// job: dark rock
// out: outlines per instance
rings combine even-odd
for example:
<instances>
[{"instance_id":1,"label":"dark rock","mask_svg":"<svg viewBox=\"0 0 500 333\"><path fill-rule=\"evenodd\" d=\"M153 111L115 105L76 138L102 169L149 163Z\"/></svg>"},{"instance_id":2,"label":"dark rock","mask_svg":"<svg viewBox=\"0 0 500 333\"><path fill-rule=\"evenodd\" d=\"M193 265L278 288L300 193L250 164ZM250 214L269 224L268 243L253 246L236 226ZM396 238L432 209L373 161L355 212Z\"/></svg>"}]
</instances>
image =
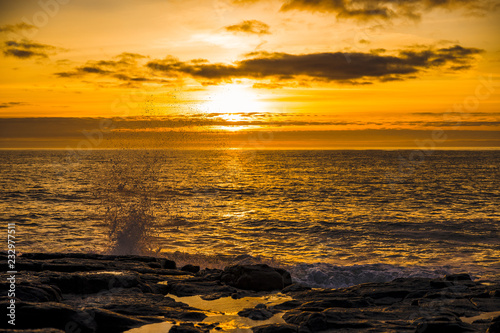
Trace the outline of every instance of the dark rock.
<instances>
[{"instance_id":1,"label":"dark rock","mask_svg":"<svg viewBox=\"0 0 500 333\"><path fill-rule=\"evenodd\" d=\"M103 264L99 265L95 264L91 265L87 264L62 263L43 263L41 266L41 270L46 270L56 272L76 272L104 270L107 267Z\"/></svg>"},{"instance_id":2,"label":"dark rock","mask_svg":"<svg viewBox=\"0 0 500 333\"><path fill-rule=\"evenodd\" d=\"M435 280L431 281L430 282L430 286L437 289L446 288L453 285L453 283L449 281Z\"/></svg>"},{"instance_id":3,"label":"dark rock","mask_svg":"<svg viewBox=\"0 0 500 333\"><path fill-rule=\"evenodd\" d=\"M162 268L160 263L158 262L153 262L146 264L151 268L157 269L158 268Z\"/></svg>"},{"instance_id":4,"label":"dark rock","mask_svg":"<svg viewBox=\"0 0 500 333\"><path fill-rule=\"evenodd\" d=\"M237 288L246 290L263 291L281 290L284 286L284 280L282 274L265 264L257 264L255 265L238 265L226 267L221 278L222 282Z\"/></svg>"},{"instance_id":5,"label":"dark rock","mask_svg":"<svg viewBox=\"0 0 500 333\"><path fill-rule=\"evenodd\" d=\"M188 264L188 265L183 266L181 269L183 271L194 273L198 273L200 270L200 266L196 266Z\"/></svg>"},{"instance_id":6,"label":"dark rock","mask_svg":"<svg viewBox=\"0 0 500 333\"><path fill-rule=\"evenodd\" d=\"M183 303L177 302L173 299L159 294L145 294L138 292L133 289L118 289L95 294L82 296L80 295L74 295L64 301L67 304L74 307L78 307L83 303L90 308L99 308L104 309L127 316L154 317L163 317L172 319L193 318L199 318L203 319L206 317L203 313L199 312ZM189 313L196 312L193 314Z\"/></svg>"},{"instance_id":7,"label":"dark rock","mask_svg":"<svg viewBox=\"0 0 500 333\"><path fill-rule=\"evenodd\" d=\"M53 286L40 284L38 283L29 285L29 284L22 283L16 286L16 297L24 301L29 302L56 302L60 301L62 297L61 292L58 288ZM1 290L8 290L8 285L3 283L0 286Z\"/></svg>"},{"instance_id":8,"label":"dark rock","mask_svg":"<svg viewBox=\"0 0 500 333\"><path fill-rule=\"evenodd\" d=\"M329 298L331 299L326 299L313 301L305 303L299 308L305 310L320 308L318 309L334 308L360 308L369 306L370 304L366 299L360 298L351 298L347 299L343 298Z\"/></svg>"},{"instance_id":9,"label":"dark rock","mask_svg":"<svg viewBox=\"0 0 500 333\"><path fill-rule=\"evenodd\" d=\"M160 259L160 262L161 268L166 269L177 269L175 261L170 260L166 259Z\"/></svg>"},{"instance_id":10,"label":"dark rock","mask_svg":"<svg viewBox=\"0 0 500 333\"><path fill-rule=\"evenodd\" d=\"M27 329L52 328L66 330L68 325L80 329L80 332L94 332L96 328L95 324L90 316L85 312L80 311L68 305L52 302L35 303L23 302L18 301L16 304L16 329ZM0 328L7 328L7 321L3 319L0 323ZM8 304L3 302L0 305L3 309Z\"/></svg>"},{"instance_id":11,"label":"dark rock","mask_svg":"<svg viewBox=\"0 0 500 333\"><path fill-rule=\"evenodd\" d=\"M10 330L4 330L0 329L0 333L17 333L15 332L22 333L64 333L66 332L62 330L58 330L57 328L40 328L42 329L26 330L14 330L16 331Z\"/></svg>"},{"instance_id":12,"label":"dark rock","mask_svg":"<svg viewBox=\"0 0 500 333\"><path fill-rule=\"evenodd\" d=\"M309 290L312 288L303 285L294 283L286 287L282 290L282 293L296 292Z\"/></svg>"},{"instance_id":13,"label":"dark rock","mask_svg":"<svg viewBox=\"0 0 500 333\"><path fill-rule=\"evenodd\" d=\"M469 274L463 273L459 273L461 274L456 274L446 275L445 278L446 281L472 281L472 280Z\"/></svg>"},{"instance_id":14,"label":"dark rock","mask_svg":"<svg viewBox=\"0 0 500 333\"><path fill-rule=\"evenodd\" d=\"M182 311L184 312L180 312L178 317L176 318L185 321L200 321L204 320L207 316L204 313L200 312L190 312Z\"/></svg>"},{"instance_id":15,"label":"dark rock","mask_svg":"<svg viewBox=\"0 0 500 333\"><path fill-rule=\"evenodd\" d=\"M497 316L491 320L491 323L487 331L487 333L500 333L500 316Z\"/></svg>"},{"instance_id":16,"label":"dark rock","mask_svg":"<svg viewBox=\"0 0 500 333\"><path fill-rule=\"evenodd\" d=\"M258 321L262 320L266 320L272 317L273 317L274 314L270 311L264 308L248 308L250 309L245 309L239 312L238 313L239 316L244 317L250 318L250 319Z\"/></svg>"},{"instance_id":17,"label":"dark rock","mask_svg":"<svg viewBox=\"0 0 500 333\"><path fill-rule=\"evenodd\" d=\"M96 308L86 309L86 310L91 316L94 320L97 326L96 332L111 333L118 333L123 332L127 330L147 324L148 322L134 317L116 313L105 309Z\"/></svg>"},{"instance_id":18,"label":"dark rock","mask_svg":"<svg viewBox=\"0 0 500 333\"><path fill-rule=\"evenodd\" d=\"M173 283L169 286L171 287L170 293L180 297L189 296L193 296L198 295L203 297L201 298L208 299L203 296L211 295L210 299L214 299L222 297L228 297L234 294L237 290L229 286L220 284L221 283L216 281L200 282L192 282L188 280L183 282L177 283ZM218 296L214 298L215 294Z\"/></svg>"},{"instance_id":19,"label":"dark rock","mask_svg":"<svg viewBox=\"0 0 500 333\"><path fill-rule=\"evenodd\" d=\"M402 299L406 297L410 292L409 290L403 289L382 288L378 288L378 290L367 291L367 292L362 293L363 296L373 298L371 299L391 298Z\"/></svg>"},{"instance_id":20,"label":"dark rock","mask_svg":"<svg viewBox=\"0 0 500 333\"><path fill-rule=\"evenodd\" d=\"M150 288L152 293L157 294L167 295L171 290L171 286L163 284L157 283L153 284L148 284Z\"/></svg>"},{"instance_id":21,"label":"dark rock","mask_svg":"<svg viewBox=\"0 0 500 333\"><path fill-rule=\"evenodd\" d=\"M279 310L279 311L286 310L294 309L300 307L303 303L302 301L296 300L289 300L291 301L286 301L280 304L273 306L272 309Z\"/></svg>"},{"instance_id":22,"label":"dark rock","mask_svg":"<svg viewBox=\"0 0 500 333\"><path fill-rule=\"evenodd\" d=\"M286 287L292 285L293 281L290 273L284 269L280 268L275 268L276 271L282 276L284 285Z\"/></svg>"},{"instance_id":23,"label":"dark rock","mask_svg":"<svg viewBox=\"0 0 500 333\"><path fill-rule=\"evenodd\" d=\"M451 333L474 332L478 332L472 325L461 322L437 321L432 322L428 322L418 323L415 333L444 333L442 332Z\"/></svg>"},{"instance_id":24,"label":"dark rock","mask_svg":"<svg viewBox=\"0 0 500 333\"><path fill-rule=\"evenodd\" d=\"M328 329L328 325L327 318L325 314L320 312L309 312L306 311L302 312L297 312L285 313L283 318L287 323L297 325L301 327L306 327L311 331L315 332Z\"/></svg>"},{"instance_id":25,"label":"dark rock","mask_svg":"<svg viewBox=\"0 0 500 333\"><path fill-rule=\"evenodd\" d=\"M298 327L293 325L287 324L271 324L267 325L259 326L252 328L252 329L254 333L297 333L298 331Z\"/></svg>"},{"instance_id":26,"label":"dark rock","mask_svg":"<svg viewBox=\"0 0 500 333\"><path fill-rule=\"evenodd\" d=\"M131 288L139 285L140 281L138 275L134 274L123 274L101 273L71 273L73 274L59 275L53 275L48 277L48 283L55 285L64 293L85 294L95 293L104 290L108 290L114 288Z\"/></svg>"},{"instance_id":27,"label":"dark rock","mask_svg":"<svg viewBox=\"0 0 500 333\"><path fill-rule=\"evenodd\" d=\"M483 312L493 312L500 311L500 302L498 299L492 298L472 298L471 301L477 308L479 310Z\"/></svg>"}]
</instances>

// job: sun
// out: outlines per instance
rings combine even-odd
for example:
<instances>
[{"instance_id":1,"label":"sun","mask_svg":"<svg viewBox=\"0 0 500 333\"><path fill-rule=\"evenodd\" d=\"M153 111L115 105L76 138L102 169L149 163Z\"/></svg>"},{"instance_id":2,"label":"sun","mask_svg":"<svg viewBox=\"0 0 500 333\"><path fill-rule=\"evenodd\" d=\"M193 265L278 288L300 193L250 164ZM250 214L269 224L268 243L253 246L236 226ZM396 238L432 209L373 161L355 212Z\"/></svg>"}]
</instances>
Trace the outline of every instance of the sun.
<instances>
[{"instance_id":1,"label":"sun","mask_svg":"<svg viewBox=\"0 0 500 333\"><path fill-rule=\"evenodd\" d=\"M255 113L265 112L265 103L259 100L250 87L240 84L227 84L222 86L217 87L215 91L210 96L208 101L204 102L201 106L202 111L209 113L216 113L221 114L225 120L232 121L239 121L243 118L238 114Z\"/></svg>"}]
</instances>

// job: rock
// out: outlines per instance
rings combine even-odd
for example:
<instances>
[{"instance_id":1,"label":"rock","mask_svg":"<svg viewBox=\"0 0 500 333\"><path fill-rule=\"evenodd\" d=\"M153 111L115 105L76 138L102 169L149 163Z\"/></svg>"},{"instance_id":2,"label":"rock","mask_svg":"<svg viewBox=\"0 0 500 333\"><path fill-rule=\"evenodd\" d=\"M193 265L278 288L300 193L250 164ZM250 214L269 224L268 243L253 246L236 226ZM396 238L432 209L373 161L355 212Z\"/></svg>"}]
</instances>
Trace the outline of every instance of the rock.
<instances>
[{"instance_id":1,"label":"rock","mask_svg":"<svg viewBox=\"0 0 500 333\"><path fill-rule=\"evenodd\" d=\"M252 328L252 329L254 333L297 333L298 331L298 327L293 325L287 324L271 324L267 325L259 326Z\"/></svg>"},{"instance_id":2,"label":"rock","mask_svg":"<svg viewBox=\"0 0 500 333\"><path fill-rule=\"evenodd\" d=\"M293 314L289 316L286 313L282 318L288 323L294 324L300 327L305 327L312 331L312 332L316 332L328 329L328 323L326 315L320 312L308 312L304 311L294 315Z\"/></svg>"},{"instance_id":3,"label":"rock","mask_svg":"<svg viewBox=\"0 0 500 333\"><path fill-rule=\"evenodd\" d=\"M160 259L160 262L161 268L166 269L177 269L175 261L170 260L166 259Z\"/></svg>"},{"instance_id":4,"label":"rock","mask_svg":"<svg viewBox=\"0 0 500 333\"><path fill-rule=\"evenodd\" d=\"M285 293L303 291L310 290L311 288L301 284L297 284L295 283L285 287L282 291L282 293Z\"/></svg>"},{"instance_id":5,"label":"rock","mask_svg":"<svg viewBox=\"0 0 500 333\"><path fill-rule=\"evenodd\" d=\"M64 333L66 332L62 330L58 330L57 328L43 328L36 330L14 330L16 331L8 330L4 330L0 329L0 333L11 333L15 332L22 333Z\"/></svg>"},{"instance_id":6,"label":"rock","mask_svg":"<svg viewBox=\"0 0 500 333\"><path fill-rule=\"evenodd\" d=\"M134 317L116 313L108 310L96 308L85 309L91 316L95 322L97 326L96 333L102 332L103 333L118 333L123 332L127 330L147 324L148 322Z\"/></svg>"},{"instance_id":7,"label":"rock","mask_svg":"<svg viewBox=\"0 0 500 333\"><path fill-rule=\"evenodd\" d=\"M459 273L461 274L456 274L446 275L444 279L447 281L472 281L472 280L469 274L465 273Z\"/></svg>"},{"instance_id":8,"label":"rock","mask_svg":"<svg viewBox=\"0 0 500 333\"><path fill-rule=\"evenodd\" d=\"M276 271L281 274L282 278L283 278L283 282L285 287L292 285L293 281L290 273L284 269L280 268L275 268Z\"/></svg>"},{"instance_id":9,"label":"rock","mask_svg":"<svg viewBox=\"0 0 500 333\"><path fill-rule=\"evenodd\" d=\"M500 311L500 302L498 299L492 298L473 298L470 300L477 308L477 309L483 312L493 312Z\"/></svg>"},{"instance_id":10,"label":"rock","mask_svg":"<svg viewBox=\"0 0 500 333\"><path fill-rule=\"evenodd\" d=\"M198 295L205 299L208 298L204 296L213 296L207 299L214 299L218 298L223 297L228 297L234 294L237 290L227 285L223 285L216 281L209 281L205 282L191 281L187 280L179 283L173 283L169 286L171 287L170 292L171 293L179 297L189 296L193 296ZM217 297L214 298L215 294Z\"/></svg>"},{"instance_id":11,"label":"rock","mask_svg":"<svg viewBox=\"0 0 500 333\"><path fill-rule=\"evenodd\" d=\"M97 293L102 290L108 290L114 288L129 288L137 286L141 283L137 274L120 274L91 272L93 273L75 273L63 275L53 275L48 277L48 283L55 285L64 293L83 294Z\"/></svg>"},{"instance_id":12,"label":"rock","mask_svg":"<svg viewBox=\"0 0 500 333\"><path fill-rule=\"evenodd\" d=\"M183 266L181 269L183 271L194 273L198 273L200 270L200 266L196 266L188 264L188 265Z\"/></svg>"},{"instance_id":13,"label":"rock","mask_svg":"<svg viewBox=\"0 0 500 333\"><path fill-rule=\"evenodd\" d=\"M89 332L94 332L96 328L95 324L90 316L85 312L80 311L68 305L53 302L33 303L18 301L16 304L16 329L28 329L49 328L67 330L68 325L74 327L84 333ZM5 319L0 322L0 328L7 328L7 323ZM8 304L3 302L0 305L3 309Z\"/></svg>"},{"instance_id":14,"label":"rock","mask_svg":"<svg viewBox=\"0 0 500 333\"><path fill-rule=\"evenodd\" d=\"M474 332L478 332L472 325L461 322L437 321L432 322L428 322L418 323L415 333L444 333L442 332L451 333Z\"/></svg>"},{"instance_id":15,"label":"rock","mask_svg":"<svg viewBox=\"0 0 500 333\"><path fill-rule=\"evenodd\" d=\"M38 283L29 285L24 283L22 283L16 286L16 297L24 301L29 302L56 302L60 301L62 297L61 292L57 287L53 286L40 284ZM7 284L2 283L0 288L3 290L7 290L9 289Z\"/></svg>"},{"instance_id":16,"label":"rock","mask_svg":"<svg viewBox=\"0 0 500 333\"><path fill-rule=\"evenodd\" d=\"M273 317L274 314L270 311L264 308L249 308L238 312L238 315L242 317L246 317L250 319L258 321L262 320L266 320L272 317Z\"/></svg>"},{"instance_id":17,"label":"rock","mask_svg":"<svg viewBox=\"0 0 500 333\"><path fill-rule=\"evenodd\" d=\"M487 333L500 333L500 316L497 316L491 320L491 323L487 331Z\"/></svg>"},{"instance_id":18,"label":"rock","mask_svg":"<svg viewBox=\"0 0 500 333\"><path fill-rule=\"evenodd\" d=\"M272 268L265 264L257 264L255 265L238 265L226 267L222 275L221 281L229 285L240 289L258 291L264 291L281 290L285 286L283 276L276 269Z\"/></svg>"}]
</instances>

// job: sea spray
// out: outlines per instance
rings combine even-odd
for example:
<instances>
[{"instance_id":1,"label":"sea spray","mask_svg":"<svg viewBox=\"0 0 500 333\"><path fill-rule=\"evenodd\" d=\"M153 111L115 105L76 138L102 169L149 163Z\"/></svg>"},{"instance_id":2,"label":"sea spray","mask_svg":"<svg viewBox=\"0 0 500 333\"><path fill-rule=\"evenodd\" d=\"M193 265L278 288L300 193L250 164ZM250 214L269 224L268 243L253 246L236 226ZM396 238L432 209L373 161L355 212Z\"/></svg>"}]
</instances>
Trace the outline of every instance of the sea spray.
<instances>
[{"instance_id":1,"label":"sea spray","mask_svg":"<svg viewBox=\"0 0 500 333\"><path fill-rule=\"evenodd\" d=\"M115 254L128 254L157 255L161 249L157 241L162 224L168 216L168 200L157 194L161 191L158 180L159 154L152 154L146 150L125 150L113 155L111 163L107 163L108 169L101 170L99 182L96 184L94 192L99 201L98 214L102 217L104 232L109 244L108 252Z\"/></svg>"}]
</instances>

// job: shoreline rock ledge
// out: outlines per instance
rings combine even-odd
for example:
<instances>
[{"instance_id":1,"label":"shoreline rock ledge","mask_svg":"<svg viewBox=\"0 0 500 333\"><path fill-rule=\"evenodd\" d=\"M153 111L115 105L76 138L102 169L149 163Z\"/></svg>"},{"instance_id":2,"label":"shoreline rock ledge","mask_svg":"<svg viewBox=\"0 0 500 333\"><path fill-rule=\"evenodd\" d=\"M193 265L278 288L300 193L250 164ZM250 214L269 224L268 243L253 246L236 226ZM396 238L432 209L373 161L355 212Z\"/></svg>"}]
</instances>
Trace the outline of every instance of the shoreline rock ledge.
<instances>
[{"instance_id":1,"label":"shoreline rock ledge","mask_svg":"<svg viewBox=\"0 0 500 333\"><path fill-rule=\"evenodd\" d=\"M228 266L224 269L200 269L195 266L185 266L178 270L175 262L160 258L137 256L117 256L77 253L29 253L18 256L16 263L15 299L6 295L11 283L7 279L7 254L0 251L1 281L0 306L5 313L12 300L15 300L15 327L9 325L5 314L0 323L0 332L89 333L117 333L152 323L169 322L174 324L171 332L224 332L224 324L203 322L208 313L181 302L172 296L199 296L204 300L213 300L223 297L239 298L264 296L280 292L290 299L278 305L257 304L254 308L240 310L238 315L254 321L253 331L258 333L373 332L449 333L460 332L500 332L500 280L472 280L468 274L456 274L438 278L400 278L386 283L367 283L346 288L332 289L313 289L294 283L287 271L261 264ZM278 313L284 322L271 324L264 321Z\"/></svg>"},{"instance_id":2,"label":"shoreline rock ledge","mask_svg":"<svg viewBox=\"0 0 500 333\"><path fill-rule=\"evenodd\" d=\"M290 273L283 269L279 269L273 268L265 264L256 264L252 265L237 265L226 267L222 273L221 277L221 281L226 284L243 290L264 291L282 290L283 288L292 284L292 279Z\"/></svg>"}]
</instances>

